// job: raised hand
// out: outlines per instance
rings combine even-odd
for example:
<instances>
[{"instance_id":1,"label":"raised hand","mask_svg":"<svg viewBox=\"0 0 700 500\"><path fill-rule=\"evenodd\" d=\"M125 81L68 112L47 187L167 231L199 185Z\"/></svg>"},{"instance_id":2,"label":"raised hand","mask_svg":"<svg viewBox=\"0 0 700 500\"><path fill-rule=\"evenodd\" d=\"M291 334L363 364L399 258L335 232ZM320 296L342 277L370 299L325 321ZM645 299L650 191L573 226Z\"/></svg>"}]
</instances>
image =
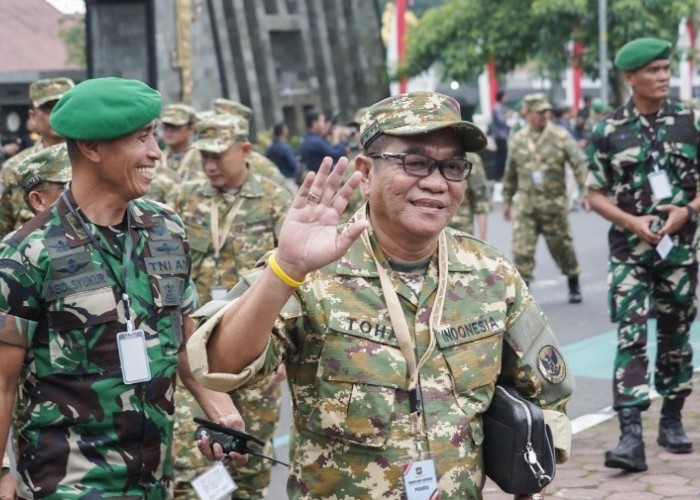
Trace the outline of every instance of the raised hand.
<instances>
[{"instance_id":1,"label":"raised hand","mask_svg":"<svg viewBox=\"0 0 700 500\"><path fill-rule=\"evenodd\" d=\"M300 188L281 227L276 258L281 267L293 278L302 279L307 273L320 268L340 258L368 225L368 221L351 221L341 234L336 233L339 219L355 189L360 185L361 173L356 172L338 189L348 164L347 158L342 157L331 171L332 159L326 156L317 173L309 173Z\"/></svg>"}]
</instances>

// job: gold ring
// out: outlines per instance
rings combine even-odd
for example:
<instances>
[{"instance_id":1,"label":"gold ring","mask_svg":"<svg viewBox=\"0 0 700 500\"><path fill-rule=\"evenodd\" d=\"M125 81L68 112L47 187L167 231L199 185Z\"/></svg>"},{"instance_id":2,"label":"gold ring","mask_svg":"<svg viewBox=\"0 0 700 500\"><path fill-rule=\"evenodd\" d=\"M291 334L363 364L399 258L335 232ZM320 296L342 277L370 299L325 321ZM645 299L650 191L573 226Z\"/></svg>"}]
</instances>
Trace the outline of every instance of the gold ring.
<instances>
[{"instance_id":1,"label":"gold ring","mask_svg":"<svg viewBox=\"0 0 700 500\"><path fill-rule=\"evenodd\" d=\"M309 203L317 204L320 202L321 198L320 196L314 193L310 193L307 198Z\"/></svg>"}]
</instances>

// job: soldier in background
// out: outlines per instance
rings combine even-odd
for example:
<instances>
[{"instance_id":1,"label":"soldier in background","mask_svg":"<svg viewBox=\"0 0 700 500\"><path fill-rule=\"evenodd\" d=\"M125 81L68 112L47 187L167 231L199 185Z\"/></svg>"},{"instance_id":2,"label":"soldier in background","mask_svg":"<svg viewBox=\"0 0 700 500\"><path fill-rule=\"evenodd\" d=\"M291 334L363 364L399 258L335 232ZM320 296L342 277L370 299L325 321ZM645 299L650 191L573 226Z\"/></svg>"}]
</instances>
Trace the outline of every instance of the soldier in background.
<instances>
[{"instance_id":1,"label":"soldier in background","mask_svg":"<svg viewBox=\"0 0 700 500\"><path fill-rule=\"evenodd\" d=\"M198 150L191 147L191 139L196 130L196 109L184 103L175 103L164 107L161 117L162 133L162 139L166 147L156 169L156 174L153 180L149 191L148 198L165 203L170 203L183 183L203 175L201 167L201 160Z\"/></svg>"},{"instance_id":2,"label":"soldier in background","mask_svg":"<svg viewBox=\"0 0 700 500\"><path fill-rule=\"evenodd\" d=\"M286 189L247 166L247 161L253 146L248 140L248 121L241 117L228 114L216 114L202 121L199 126L199 137L193 146L201 152L203 168L207 178L186 183L178 194L173 206L184 220L191 247L192 273L201 303L219 299L238 282L242 274L252 268L258 259L276 246L278 231L292 198ZM266 443L265 455L273 456L272 440L279 417L282 393L279 382L284 378L283 368L258 387L236 390L230 394L246 423L246 430ZM178 439L175 446L176 498L196 498L187 484L192 478L211 466L191 445L194 427L191 423L193 416L201 412L193 398L180 385L176 395L177 431ZM231 473L238 487L232 496L237 499L265 498L271 476L271 461L251 456L247 466L232 468Z\"/></svg>"},{"instance_id":3,"label":"soldier in background","mask_svg":"<svg viewBox=\"0 0 700 500\"><path fill-rule=\"evenodd\" d=\"M257 151L253 148L248 157L247 161L250 168L257 173L268 177L278 184L288 189L292 193L292 189L287 188L287 183L285 178L274 163L263 154ZM248 127L253 117L253 110L239 102L223 98L217 98L212 103L212 112L219 114L228 114L241 117L246 120ZM207 117L204 114L203 118Z\"/></svg>"},{"instance_id":4,"label":"soldier in background","mask_svg":"<svg viewBox=\"0 0 700 500\"><path fill-rule=\"evenodd\" d=\"M579 282L580 267L573 245L573 236L568 219L569 205L565 179L565 166L570 164L575 173L577 182L583 193L587 164L586 156L566 129L550 122L547 115L551 107L544 93L526 95L522 103L527 109L528 125L513 135L510 141L508 158L504 178L504 189L503 214L506 221L513 221L512 245L515 265L527 283L532 282L535 264L534 257L537 240L540 234L544 235L549 251L561 272L568 278L569 303L581 303L582 297ZM581 198L581 202L588 211L585 194Z\"/></svg>"},{"instance_id":5,"label":"soldier in background","mask_svg":"<svg viewBox=\"0 0 700 500\"><path fill-rule=\"evenodd\" d=\"M610 319L617 324L617 342L613 375L613 405L619 420L621 435L617 446L605 453L605 466L632 471L647 470L642 432L642 413L651 406L647 323L651 305L656 307L657 358L652 362L654 388L663 396L657 443L671 453L690 453L694 445L683 429L681 411L692 390L693 360L690 332L697 311L698 255L699 236L697 214L700 210L698 146L700 135L700 115L697 110L669 99L672 45L669 41L656 38L640 38L627 43L617 52L614 63L632 92L630 99L595 127L589 152L589 171L586 181L592 208L612 223L609 231L608 292Z\"/></svg>"},{"instance_id":6,"label":"soldier in background","mask_svg":"<svg viewBox=\"0 0 700 500\"><path fill-rule=\"evenodd\" d=\"M26 205L35 215L43 211L55 202L66 187L66 183L71 180L71 167L65 143L61 143L44 149L28 156L21 162L17 169L17 175L20 179L20 186Z\"/></svg>"},{"instance_id":7,"label":"soldier in background","mask_svg":"<svg viewBox=\"0 0 700 500\"><path fill-rule=\"evenodd\" d=\"M49 117L58 100L69 90L74 86L74 82L68 78L61 77L40 80L32 83L29 88L29 95L32 107L29 111L29 118L34 122L34 126L40 137L34 145L29 148L23 150L9 159L4 163L0 172L0 182L2 186L0 196L0 238L17 228L25 222L32 218L33 214L27 208L23 200L16 171L17 166L27 156L44 148L64 142L66 140L49 125Z\"/></svg>"},{"instance_id":8,"label":"soldier in background","mask_svg":"<svg viewBox=\"0 0 700 500\"><path fill-rule=\"evenodd\" d=\"M450 224L451 227L470 234L474 235L483 240L487 239L488 214L491 209L488 185L484 166L481 157L475 153L467 153L466 157L472 164L472 170L467 180L467 184L464 198ZM475 219L478 230L475 233Z\"/></svg>"}]
</instances>

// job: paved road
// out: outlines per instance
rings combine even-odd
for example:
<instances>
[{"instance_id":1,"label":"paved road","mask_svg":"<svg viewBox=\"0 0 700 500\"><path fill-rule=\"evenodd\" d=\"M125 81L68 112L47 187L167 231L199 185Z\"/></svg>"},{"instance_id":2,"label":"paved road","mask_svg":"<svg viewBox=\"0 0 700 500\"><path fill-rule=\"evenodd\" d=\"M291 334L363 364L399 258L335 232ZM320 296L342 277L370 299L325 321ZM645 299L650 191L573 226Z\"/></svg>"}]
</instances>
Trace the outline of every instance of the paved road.
<instances>
[{"instance_id":1,"label":"paved road","mask_svg":"<svg viewBox=\"0 0 700 500\"><path fill-rule=\"evenodd\" d=\"M567 302L568 294L566 278L560 274L551 257L542 238L537 245L535 279L531 285L532 292L548 317L551 325L558 337L576 377L576 390L568 408L568 412L577 429L586 427L605 411L611 404L611 387L612 361L615 345L614 325L608 320L606 303L607 233L609 224L596 214L579 210L571 212L570 218L574 234L574 241L582 268L580 279L583 293L583 303L574 305ZM511 226L503 220L500 205L496 205L489 216L488 241L511 255ZM285 499L286 468L278 465L273 468L273 481L268 499ZM290 416L287 410L281 420L276 439L277 457L286 458ZM700 352L700 325L696 324L694 335L696 352Z\"/></svg>"}]
</instances>

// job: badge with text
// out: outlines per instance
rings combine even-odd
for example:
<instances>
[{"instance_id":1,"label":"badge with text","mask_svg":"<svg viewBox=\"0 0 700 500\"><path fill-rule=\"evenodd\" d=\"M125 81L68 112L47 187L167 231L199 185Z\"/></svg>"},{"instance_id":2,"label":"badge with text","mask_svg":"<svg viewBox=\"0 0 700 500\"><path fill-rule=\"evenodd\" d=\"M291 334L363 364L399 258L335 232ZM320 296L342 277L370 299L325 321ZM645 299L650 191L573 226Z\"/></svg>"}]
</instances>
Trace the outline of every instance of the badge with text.
<instances>
[{"instance_id":1,"label":"badge with text","mask_svg":"<svg viewBox=\"0 0 700 500\"><path fill-rule=\"evenodd\" d=\"M148 381L151 377L150 366L146 349L145 334L144 330L131 330L133 331L121 332L117 334L118 351L121 365L123 380L125 384L130 384Z\"/></svg>"},{"instance_id":2,"label":"badge with text","mask_svg":"<svg viewBox=\"0 0 700 500\"><path fill-rule=\"evenodd\" d=\"M667 234L662 237L659 243L656 247L656 251L662 259L665 259L673 247L673 242L670 236Z\"/></svg>"},{"instance_id":3,"label":"badge with text","mask_svg":"<svg viewBox=\"0 0 700 500\"><path fill-rule=\"evenodd\" d=\"M437 476L433 459L424 460L406 463L402 465L402 470L403 482L405 487L407 500L439 500Z\"/></svg>"},{"instance_id":4,"label":"badge with text","mask_svg":"<svg viewBox=\"0 0 700 500\"><path fill-rule=\"evenodd\" d=\"M649 181L654 198L659 201L668 198L672 196L671 186L666 172L662 170L656 170L648 175Z\"/></svg>"},{"instance_id":5,"label":"badge with text","mask_svg":"<svg viewBox=\"0 0 700 500\"><path fill-rule=\"evenodd\" d=\"M224 498L230 498L230 494L238 488L226 468L221 462L217 462L213 467L193 479L191 483L196 493L201 500L220 500Z\"/></svg>"},{"instance_id":6,"label":"badge with text","mask_svg":"<svg viewBox=\"0 0 700 500\"><path fill-rule=\"evenodd\" d=\"M532 179L533 183L535 186L539 186L543 184L544 177L542 171L536 170L532 172Z\"/></svg>"}]
</instances>

